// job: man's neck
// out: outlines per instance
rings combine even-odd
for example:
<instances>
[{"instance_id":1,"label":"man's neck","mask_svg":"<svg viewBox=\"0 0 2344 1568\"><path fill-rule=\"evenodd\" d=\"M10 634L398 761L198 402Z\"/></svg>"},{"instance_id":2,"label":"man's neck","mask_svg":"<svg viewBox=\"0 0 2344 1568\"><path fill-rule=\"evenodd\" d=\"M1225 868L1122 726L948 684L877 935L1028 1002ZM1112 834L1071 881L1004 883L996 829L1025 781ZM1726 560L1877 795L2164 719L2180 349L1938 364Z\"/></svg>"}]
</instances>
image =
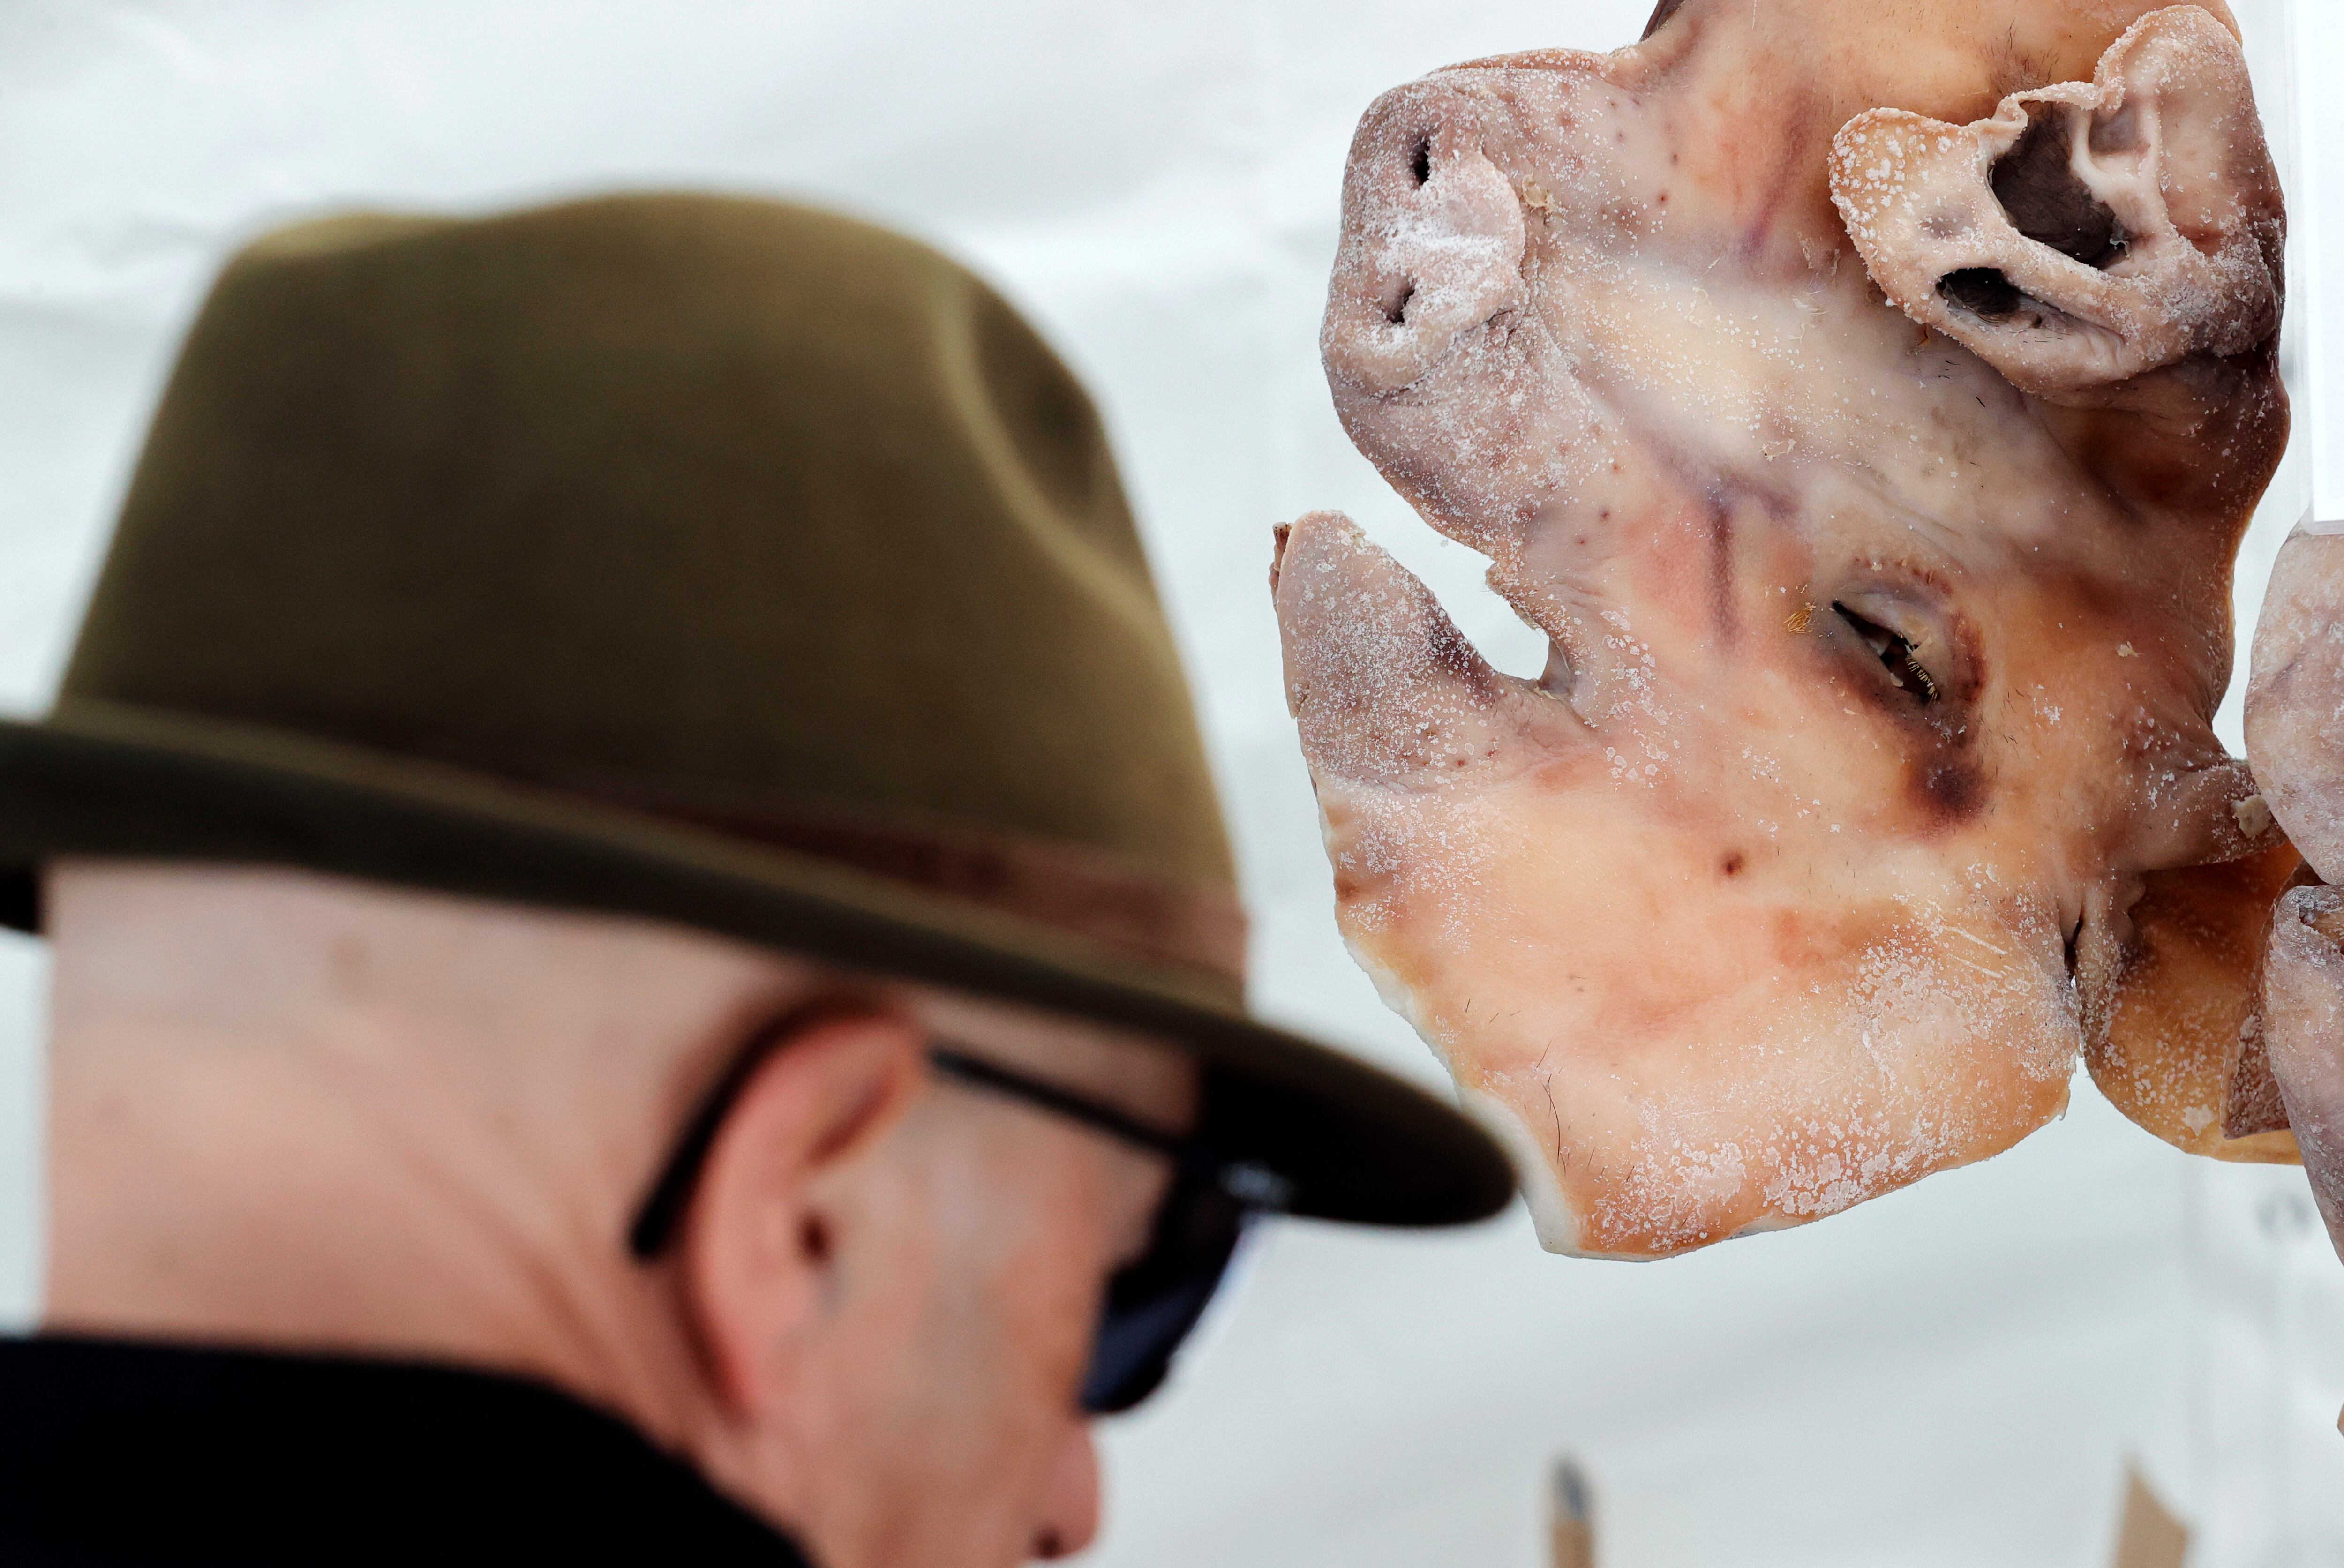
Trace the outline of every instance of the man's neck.
<instances>
[{"instance_id":1,"label":"man's neck","mask_svg":"<svg viewBox=\"0 0 2344 1568\"><path fill-rule=\"evenodd\" d=\"M646 1274L612 1279L607 1239L579 1236L581 1215L546 1196L551 1186L518 1148L481 1136L480 1085L399 1072L396 1043L355 1037L366 1026L352 1024L353 1037L294 1053L206 1037L61 1038L53 1056L50 1122L50 1259L44 1324L58 1331L308 1348L445 1361L534 1375L626 1414L657 1437L674 1442L691 1417L662 1393L692 1381L669 1361L689 1351L664 1325L663 1280Z\"/></svg>"},{"instance_id":2,"label":"man's neck","mask_svg":"<svg viewBox=\"0 0 2344 1568\"><path fill-rule=\"evenodd\" d=\"M642 1267L625 1249L628 1221L692 1103L746 1029L807 982L804 971L770 956L657 925L506 906L261 867L67 861L48 868L42 909L52 948L49 1149L50 1261L44 1326L52 1332L441 1362L534 1377L613 1414L780 1517L797 1502L739 1460L739 1425L702 1362L675 1263Z\"/></svg>"}]
</instances>

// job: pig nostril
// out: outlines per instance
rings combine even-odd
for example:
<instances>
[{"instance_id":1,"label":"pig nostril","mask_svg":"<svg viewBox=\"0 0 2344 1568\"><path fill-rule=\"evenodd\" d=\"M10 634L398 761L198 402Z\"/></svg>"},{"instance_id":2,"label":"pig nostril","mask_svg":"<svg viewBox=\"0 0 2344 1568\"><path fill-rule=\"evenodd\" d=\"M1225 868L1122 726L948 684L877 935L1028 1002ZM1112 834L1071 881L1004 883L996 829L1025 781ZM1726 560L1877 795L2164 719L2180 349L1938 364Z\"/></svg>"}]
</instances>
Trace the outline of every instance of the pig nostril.
<instances>
[{"instance_id":1,"label":"pig nostril","mask_svg":"<svg viewBox=\"0 0 2344 1568\"><path fill-rule=\"evenodd\" d=\"M1947 274L1938 284L1938 293L1948 301L1988 320L2003 319L2016 314L2025 296L2003 272L1991 268L1965 268Z\"/></svg>"},{"instance_id":2,"label":"pig nostril","mask_svg":"<svg viewBox=\"0 0 2344 1568\"><path fill-rule=\"evenodd\" d=\"M1414 283L1403 281L1396 291L1386 298L1382 307L1387 321L1396 325L1404 322L1406 309L1415 294Z\"/></svg>"},{"instance_id":3,"label":"pig nostril","mask_svg":"<svg viewBox=\"0 0 2344 1568\"><path fill-rule=\"evenodd\" d=\"M2057 116L2036 115L2016 145L1994 164L1991 176L1992 191L2014 225L2024 236L2095 268L2106 268L2124 255L2129 241L2115 212L2096 198L2073 169L2066 129Z\"/></svg>"},{"instance_id":4,"label":"pig nostril","mask_svg":"<svg viewBox=\"0 0 2344 1568\"><path fill-rule=\"evenodd\" d=\"M1429 133L1417 139L1411 155L1410 168L1415 183L1420 187L1430 182L1431 168L1431 138Z\"/></svg>"}]
</instances>

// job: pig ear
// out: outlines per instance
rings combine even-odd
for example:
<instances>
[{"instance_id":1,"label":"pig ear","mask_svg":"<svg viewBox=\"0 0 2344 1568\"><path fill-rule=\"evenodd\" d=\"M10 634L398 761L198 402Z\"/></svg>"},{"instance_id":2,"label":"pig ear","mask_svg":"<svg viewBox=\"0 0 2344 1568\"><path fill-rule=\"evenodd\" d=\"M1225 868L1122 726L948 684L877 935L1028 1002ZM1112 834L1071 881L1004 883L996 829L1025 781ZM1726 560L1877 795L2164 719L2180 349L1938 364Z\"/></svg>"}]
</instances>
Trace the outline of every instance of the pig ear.
<instances>
[{"instance_id":1,"label":"pig ear","mask_svg":"<svg viewBox=\"0 0 2344 1568\"><path fill-rule=\"evenodd\" d=\"M1339 513L1313 513L1278 531L1271 581L1284 649L1287 693L1314 777L1409 790L1481 784L1553 754L1584 731L1568 704L1494 669L1475 651L1421 583Z\"/></svg>"},{"instance_id":2,"label":"pig ear","mask_svg":"<svg viewBox=\"0 0 2344 1568\"><path fill-rule=\"evenodd\" d=\"M2089 1071L2104 1095L2135 1123L2183 1150L2240 1162L2291 1163L2299 1158L2260 1042L2258 978L2275 902L2301 871L2301 858L2276 830L2267 830L2272 846L2228 863L2148 873L2127 920L2089 911L2076 966Z\"/></svg>"},{"instance_id":3,"label":"pig ear","mask_svg":"<svg viewBox=\"0 0 2344 1568\"><path fill-rule=\"evenodd\" d=\"M1992 118L1960 127L1903 111L1875 110L1854 117L1835 137L1830 168L1833 197L1874 280L1899 309L1969 348L2026 393L2081 407L2109 403L2127 382L2189 359L2237 356L2274 340L2278 322L2284 213L2238 40L2202 7L2177 5L2143 17L2105 56L2093 83L2068 83L2009 96Z\"/></svg>"}]
</instances>

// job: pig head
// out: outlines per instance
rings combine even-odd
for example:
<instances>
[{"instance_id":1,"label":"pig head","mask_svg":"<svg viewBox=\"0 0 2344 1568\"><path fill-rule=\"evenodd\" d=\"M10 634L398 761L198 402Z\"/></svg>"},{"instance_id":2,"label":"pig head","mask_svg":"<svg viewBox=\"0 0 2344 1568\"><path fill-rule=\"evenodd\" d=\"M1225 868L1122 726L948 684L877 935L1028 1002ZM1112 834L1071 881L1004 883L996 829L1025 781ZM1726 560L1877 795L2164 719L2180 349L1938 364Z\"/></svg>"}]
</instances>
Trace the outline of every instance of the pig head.
<instances>
[{"instance_id":1,"label":"pig head","mask_svg":"<svg viewBox=\"0 0 2344 1568\"><path fill-rule=\"evenodd\" d=\"M2247 750L2269 805L2304 855L2307 866L2273 915L2258 1018L2259 1043L2339 1255L2344 1255L2344 525L2307 521L2284 545L2276 562L2257 631L2246 707Z\"/></svg>"},{"instance_id":2,"label":"pig head","mask_svg":"<svg viewBox=\"0 0 2344 1568\"><path fill-rule=\"evenodd\" d=\"M1379 98L1354 139L1322 349L1338 410L1355 442L1431 525L1490 558L1489 583L1551 643L1543 674L1517 680L1482 661L1420 583L1342 517L1315 513L1280 531L1273 580L1291 706L1318 790L1343 930L1357 957L1515 1148L1543 1243L1565 1253L1646 1258L1804 1221L2006 1148L2062 1110L2079 1049L2113 1098L2154 1131L2212 1153L2287 1158L2284 1130L2229 1136L2226 1115L2268 910L2297 860L2209 725L2228 674L2230 561L2288 427L2276 367L2283 215L2228 12L2108 0L1670 0L1642 43L1610 55L1535 52L1444 69Z\"/></svg>"}]
</instances>

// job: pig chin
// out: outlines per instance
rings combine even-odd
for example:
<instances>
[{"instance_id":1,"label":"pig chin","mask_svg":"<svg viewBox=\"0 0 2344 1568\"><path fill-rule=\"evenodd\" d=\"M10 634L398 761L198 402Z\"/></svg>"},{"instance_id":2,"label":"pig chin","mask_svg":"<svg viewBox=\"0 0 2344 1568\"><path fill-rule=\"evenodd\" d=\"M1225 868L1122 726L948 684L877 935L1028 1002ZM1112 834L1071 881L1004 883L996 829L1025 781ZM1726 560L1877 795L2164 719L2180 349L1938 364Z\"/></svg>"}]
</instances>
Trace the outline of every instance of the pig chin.
<instances>
[{"instance_id":1,"label":"pig chin","mask_svg":"<svg viewBox=\"0 0 2344 1568\"><path fill-rule=\"evenodd\" d=\"M1874 780L1814 781L1695 732L1666 766L1614 753L1528 767L1490 786L1394 788L1321 776L1320 794L1341 925L1354 955L1450 1067L1469 1104L1507 1120L1543 1243L1556 1252L1621 1258L1653 1257L1820 1218L1928 1174L2004 1149L2060 1112L2081 1041L2056 896L1997 873L1986 860L1883 838L1884 822L1911 808L1856 804ZM1737 778L1709 761L1723 754L1751 771Z\"/></svg>"},{"instance_id":2,"label":"pig chin","mask_svg":"<svg viewBox=\"0 0 2344 1568\"><path fill-rule=\"evenodd\" d=\"M1859 0L1685 1L1641 46L1607 57L1551 51L1445 70L1379 99L1355 139L1322 346L1338 410L1359 446L1433 527L1489 556L1490 584L1553 644L1544 675L1521 681L1488 666L1418 582L1343 518L1314 513L1280 531L1273 580L1293 711L1325 820L1340 924L1355 955L1516 1148L1550 1249L1650 1258L1806 1220L2006 1148L2060 1112L2079 1052L2121 1109L2184 1148L2266 1158L2286 1136L2231 1113L2260 929L2293 855L2243 804L2254 788L2210 730L2228 668L2230 556L2286 437L2276 370L2278 197L2234 35L2204 8L1942 0L1929 50ZM2069 77L1995 101L2012 39Z\"/></svg>"}]
</instances>

